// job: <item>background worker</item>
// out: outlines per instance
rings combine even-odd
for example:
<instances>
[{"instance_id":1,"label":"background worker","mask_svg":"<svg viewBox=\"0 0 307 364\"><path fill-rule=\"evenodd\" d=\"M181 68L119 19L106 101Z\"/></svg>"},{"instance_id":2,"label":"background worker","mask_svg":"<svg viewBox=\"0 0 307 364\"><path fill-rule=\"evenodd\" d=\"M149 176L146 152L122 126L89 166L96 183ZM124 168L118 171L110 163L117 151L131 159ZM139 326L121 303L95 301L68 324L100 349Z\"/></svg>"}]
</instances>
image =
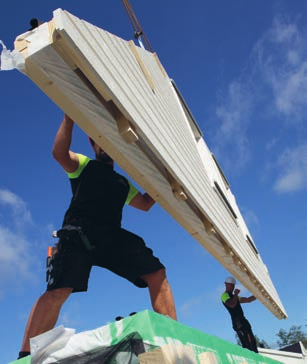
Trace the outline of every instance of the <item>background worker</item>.
<instances>
[{"instance_id":1,"label":"background worker","mask_svg":"<svg viewBox=\"0 0 307 364\"><path fill-rule=\"evenodd\" d=\"M123 176L114 171L114 162L110 156L91 139L90 141L95 154L94 160L70 150L74 121L65 114L63 120L56 135L53 148L53 155L67 173L70 180L73 196L69 207L64 217L62 228L59 232L58 250L53 257L46 291L36 302L29 317L19 358L30 355L30 338L34 337L52 329L56 323L62 306L71 293L87 291L89 277L92 266L103 267L128 280L138 287L143 288L148 287L153 308L155 312L177 319L175 305L170 286L167 279L165 267L145 244L142 238L126 230L121 227L122 211L125 203L144 211L148 211L156 202L146 193L142 194Z\"/></svg>"},{"instance_id":2,"label":"background worker","mask_svg":"<svg viewBox=\"0 0 307 364\"><path fill-rule=\"evenodd\" d=\"M248 303L252 302L256 300L255 296L245 297L239 296L240 290L235 288L236 280L231 276L226 278L225 283L226 288L224 292L221 297L222 302L230 314L232 322L232 326L234 330L237 334L241 342L242 347L258 353L256 341L250 324L246 318L245 318L241 303Z\"/></svg>"}]
</instances>

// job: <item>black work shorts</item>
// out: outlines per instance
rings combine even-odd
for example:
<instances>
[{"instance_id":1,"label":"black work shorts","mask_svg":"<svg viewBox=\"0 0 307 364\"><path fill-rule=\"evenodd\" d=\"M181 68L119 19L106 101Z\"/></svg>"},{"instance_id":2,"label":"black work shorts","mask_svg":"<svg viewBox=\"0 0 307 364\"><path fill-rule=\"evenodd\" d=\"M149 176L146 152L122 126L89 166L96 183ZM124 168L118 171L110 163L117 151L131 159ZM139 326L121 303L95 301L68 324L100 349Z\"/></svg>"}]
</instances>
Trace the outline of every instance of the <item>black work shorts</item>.
<instances>
[{"instance_id":1,"label":"black work shorts","mask_svg":"<svg viewBox=\"0 0 307 364\"><path fill-rule=\"evenodd\" d=\"M237 317L232 320L233 327L234 331L239 332L237 331L249 332L252 330L249 321L243 316L239 317Z\"/></svg>"},{"instance_id":2,"label":"black work shorts","mask_svg":"<svg viewBox=\"0 0 307 364\"><path fill-rule=\"evenodd\" d=\"M91 243L96 247L92 250L88 250L78 239L60 239L58 244L59 246L59 252L55 254L52 264L52 268L49 281L47 285L47 290L51 290L59 288L73 288L73 292L78 292L87 291L90 273L92 266L98 266L107 269L128 280L138 287L143 288L147 287L147 283L139 277L152 273L165 268L158 258L153 255L153 251L146 246L142 238L124 229L106 230L98 228L91 228L86 234Z\"/></svg>"}]
</instances>

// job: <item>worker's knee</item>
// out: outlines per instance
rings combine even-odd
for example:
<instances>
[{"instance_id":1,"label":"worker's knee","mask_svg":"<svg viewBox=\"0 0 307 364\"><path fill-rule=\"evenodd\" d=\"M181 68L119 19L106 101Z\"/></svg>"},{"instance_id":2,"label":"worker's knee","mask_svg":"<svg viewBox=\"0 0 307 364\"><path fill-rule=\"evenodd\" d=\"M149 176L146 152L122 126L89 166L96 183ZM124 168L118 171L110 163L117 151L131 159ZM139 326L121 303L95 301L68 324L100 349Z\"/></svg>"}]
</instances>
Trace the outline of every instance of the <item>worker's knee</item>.
<instances>
[{"instance_id":1,"label":"worker's knee","mask_svg":"<svg viewBox=\"0 0 307 364\"><path fill-rule=\"evenodd\" d=\"M42 297L43 299L51 304L63 304L72 292L72 288L60 288L56 289L48 291L45 292Z\"/></svg>"}]
</instances>

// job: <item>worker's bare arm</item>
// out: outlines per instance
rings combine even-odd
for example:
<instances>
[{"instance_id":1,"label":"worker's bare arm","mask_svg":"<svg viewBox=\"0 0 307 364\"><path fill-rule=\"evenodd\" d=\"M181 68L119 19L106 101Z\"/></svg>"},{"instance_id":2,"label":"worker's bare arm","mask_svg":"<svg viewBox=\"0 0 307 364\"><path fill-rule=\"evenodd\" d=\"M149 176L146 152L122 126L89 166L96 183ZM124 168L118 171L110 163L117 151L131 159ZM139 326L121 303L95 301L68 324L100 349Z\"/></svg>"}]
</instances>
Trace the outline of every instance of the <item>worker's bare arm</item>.
<instances>
[{"instance_id":1,"label":"worker's bare arm","mask_svg":"<svg viewBox=\"0 0 307 364\"><path fill-rule=\"evenodd\" d=\"M155 200L151 198L151 196L147 193L142 194L142 193L139 192L130 202L129 205L141 210L146 211L147 211L155 204Z\"/></svg>"},{"instance_id":2,"label":"worker's bare arm","mask_svg":"<svg viewBox=\"0 0 307 364\"><path fill-rule=\"evenodd\" d=\"M73 130L74 122L69 116L65 114L62 121L55 138L53 147L52 152L54 158L56 159L66 172L71 173L77 170L79 163L78 156L73 152L70 149L72 138L72 134Z\"/></svg>"}]
</instances>

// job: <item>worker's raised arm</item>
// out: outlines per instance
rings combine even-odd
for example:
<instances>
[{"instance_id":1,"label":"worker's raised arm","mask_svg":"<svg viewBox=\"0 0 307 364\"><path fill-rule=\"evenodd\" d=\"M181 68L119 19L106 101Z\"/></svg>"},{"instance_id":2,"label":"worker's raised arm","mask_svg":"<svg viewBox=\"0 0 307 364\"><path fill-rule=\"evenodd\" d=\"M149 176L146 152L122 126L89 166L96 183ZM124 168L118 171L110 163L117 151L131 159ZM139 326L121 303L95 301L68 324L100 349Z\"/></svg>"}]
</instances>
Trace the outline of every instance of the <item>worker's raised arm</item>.
<instances>
[{"instance_id":1,"label":"worker's raised arm","mask_svg":"<svg viewBox=\"0 0 307 364\"><path fill-rule=\"evenodd\" d=\"M73 152L70 149L72 138L72 134L73 130L74 122L69 116L65 114L63 118L62 122L58 130L55 138L53 147L52 152L53 157L56 159L66 172L71 173L77 170L79 163L78 156Z\"/></svg>"},{"instance_id":2,"label":"worker's raised arm","mask_svg":"<svg viewBox=\"0 0 307 364\"><path fill-rule=\"evenodd\" d=\"M234 292L233 297L228 299L225 303L226 305L232 308L234 308L239 300L239 296L238 296L240 292L240 290L239 289L235 289Z\"/></svg>"},{"instance_id":3,"label":"worker's raised arm","mask_svg":"<svg viewBox=\"0 0 307 364\"><path fill-rule=\"evenodd\" d=\"M149 211L150 208L155 204L155 200L147 193L142 194L142 193L139 192L130 202L129 205L141 210L145 211Z\"/></svg>"},{"instance_id":4,"label":"worker's raised arm","mask_svg":"<svg viewBox=\"0 0 307 364\"><path fill-rule=\"evenodd\" d=\"M241 297L240 299L240 303L248 303L252 302L256 300L256 297L255 296L251 296L249 297Z\"/></svg>"}]
</instances>

